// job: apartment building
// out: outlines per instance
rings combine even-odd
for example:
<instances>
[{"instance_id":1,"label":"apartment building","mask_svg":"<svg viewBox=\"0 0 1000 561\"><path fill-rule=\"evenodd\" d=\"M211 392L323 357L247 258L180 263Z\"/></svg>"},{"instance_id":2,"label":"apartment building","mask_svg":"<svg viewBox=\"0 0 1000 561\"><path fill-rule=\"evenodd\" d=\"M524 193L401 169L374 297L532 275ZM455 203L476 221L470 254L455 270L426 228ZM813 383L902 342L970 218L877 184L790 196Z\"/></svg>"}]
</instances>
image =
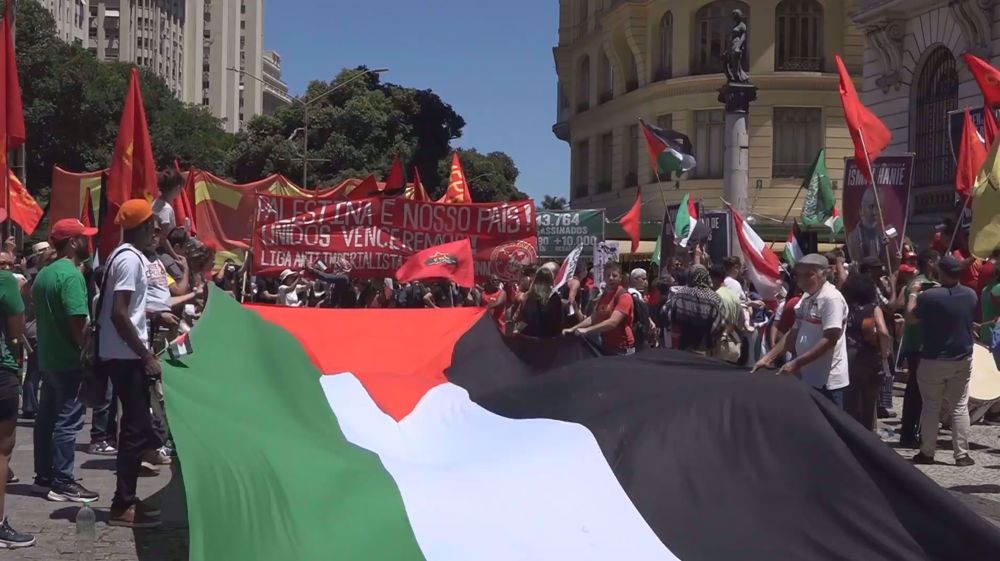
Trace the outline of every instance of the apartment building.
<instances>
[{"instance_id":1,"label":"apartment building","mask_svg":"<svg viewBox=\"0 0 1000 561\"><path fill-rule=\"evenodd\" d=\"M89 23L86 45L100 59L127 62L150 69L162 77L182 101L209 107L214 115L222 119L227 130L235 133L252 117L263 112L265 93L263 34L264 0L90 0L86 5Z\"/></svg>"},{"instance_id":2,"label":"apartment building","mask_svg":"<svg viewBox=\"0 0 1000 561\"><path fill-rule=\"evenodd\" d=\"M718 90L725 82L719 57L725 47L732 22L732 9L742 9L749 27L749 73L760 92L749 113L749 187L747 206L754 214L782 219L818 151L825 147L831 178L842 178L845 157L854 154L840 102L834 54L842 54L850 71L861 78L865 38L848 16L854 2L847 0L560 0L559 39L554 55L559 82L555 135L571 145L570 197L573 208L607 208L609 216L619 216L628 210L640 185L644 196L643 220L660 220L665 204L677 204L687 191L710 206L721 205L725 127L724 107L718 100ZM691 137L699 165L675 185L676 178L662 178L662 184L653 175L638 124L639 119L681 132Z\"/></svg>"}]
</instances>

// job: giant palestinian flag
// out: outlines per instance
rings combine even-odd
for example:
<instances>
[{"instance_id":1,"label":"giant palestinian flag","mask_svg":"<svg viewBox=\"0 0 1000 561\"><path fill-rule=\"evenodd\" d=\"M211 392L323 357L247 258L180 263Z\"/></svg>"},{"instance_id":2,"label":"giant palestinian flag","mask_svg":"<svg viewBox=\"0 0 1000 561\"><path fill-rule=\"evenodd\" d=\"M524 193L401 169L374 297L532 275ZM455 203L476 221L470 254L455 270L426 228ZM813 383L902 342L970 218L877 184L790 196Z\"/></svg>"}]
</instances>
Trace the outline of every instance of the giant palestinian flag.
<instances>
[{"instance_id":1,"label":"giant palestinian flag","mask_svg":"<svg viewBox=\"0 0 1000 561\"><path fill-rule=\"evenodd\" d=\"M333 310L273 307L243 308L214 288L208 307L186 346L197 350L164 366L165 401L184 473L192 561L296 560L571 561L844 559L865 560L993 559L1000 548L1000 534L813 390L791 377L752 376L716 361L676 351L653 351L633 357L591 358L538 373L505 346L493 320L477 309L411 310ZM569 339L539 342L553 349L581 343ZM389 325L397 337L372 337Z\"/></svg>"}]
</instances>

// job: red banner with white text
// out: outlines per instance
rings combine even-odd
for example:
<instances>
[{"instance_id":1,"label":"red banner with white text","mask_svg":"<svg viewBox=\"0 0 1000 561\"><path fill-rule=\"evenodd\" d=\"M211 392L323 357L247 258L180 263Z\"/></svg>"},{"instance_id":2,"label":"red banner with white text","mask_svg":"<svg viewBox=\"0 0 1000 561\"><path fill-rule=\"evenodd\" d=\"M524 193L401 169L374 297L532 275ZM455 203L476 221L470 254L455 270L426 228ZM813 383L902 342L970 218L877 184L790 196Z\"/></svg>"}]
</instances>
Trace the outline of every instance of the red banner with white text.
<instances>
[{"instance_id":1,"label":"red banner with white text","mask_svg":"<svg viewBox=\"0 0 1000 561\"><path fill-rule=\"evenodd\" d=\"M470 239L473 250L477 281L496 273L504 281L516 281L522 269L537 263L537 219L533 201L455 205L415 201L402 198L371 198L352 201L337 201L288 197L262 193L257 196L257 217L253 235L254 269L259 274L273 274L284 269L298 270L345 260L350 263L354 277L391 277L408 256L423 249L466 238Z\"/></svg>"}]
</instances>

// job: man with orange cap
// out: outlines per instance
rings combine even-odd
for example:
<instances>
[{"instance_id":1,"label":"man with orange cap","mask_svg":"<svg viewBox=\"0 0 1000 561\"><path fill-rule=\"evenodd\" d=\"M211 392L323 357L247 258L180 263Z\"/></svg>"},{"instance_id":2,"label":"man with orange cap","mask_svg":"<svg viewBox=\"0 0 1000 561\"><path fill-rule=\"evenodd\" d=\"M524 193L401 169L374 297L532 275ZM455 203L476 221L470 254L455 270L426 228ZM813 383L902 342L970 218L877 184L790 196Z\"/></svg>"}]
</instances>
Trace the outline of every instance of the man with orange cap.
<instances>
[{"instance_id":1,"label":"man with orange cap","mask_svg":"<svg viewBox=\"0 0 1000 561\"><path fill-rule=\"evenodd\" d=\"M149 347L146 311L149 262L143 253L152 249L157 222L150 203L143 199L133 199L122 204L114 222L122 228L122 243L109 255L97 307L98 351L101 367L109 376L122 407L117 460L117 485L111 508L109 525L136 528L148 528L160 525L158 510L143 503L135 496L143 451L159 447L152 425L148 379L161 376L160 363Z\"/></svg>"}]
</instances>

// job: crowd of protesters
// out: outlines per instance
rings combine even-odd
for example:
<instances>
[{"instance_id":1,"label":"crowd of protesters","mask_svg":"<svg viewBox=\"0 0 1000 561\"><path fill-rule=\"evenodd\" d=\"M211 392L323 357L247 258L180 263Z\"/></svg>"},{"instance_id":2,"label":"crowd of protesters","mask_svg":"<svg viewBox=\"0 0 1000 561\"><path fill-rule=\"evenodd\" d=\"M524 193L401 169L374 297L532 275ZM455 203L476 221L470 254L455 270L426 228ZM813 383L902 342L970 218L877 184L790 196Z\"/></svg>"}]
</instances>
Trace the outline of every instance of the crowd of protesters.
<instances>
[{"instance_id":1,"label":"crowd of protesters","mask_svg":"<svg viewBox=\"0 0 1000 561\"><path fill-rule=\"evenodd\" d=\"M1000 340L992 328L1000 313L1000 251L984 262L970 257L960 233L953 253L943 242L953 226L944 224L932 247L919 253L908 240L895 258L871 257L850 264L842 251L808 255L783 269L782 285L775 298L764 298L747 279L741 259L729 256L714 264L700 245L679 253L660 271L602 263L599 276L585 258L563 279L557 262L522 270L517 281L503 282L494 275L472 289L431 281L402 284L392 279L356 279L349 263L341 260L257 278L234 259L220 261L215 251L192 235L190 224L177 224L170 202L181 187L180 175L167 171L159 176L160 198L152 203L135 199L122 204L114 220L122 232L121 243L94 269L91 255L95 230L72 218L51 225L49 242L37 243L22 257L9 239L0 253L0 498L0 544L17 548L34 544L34 537L14 529L3 511L5 485L18 479L9 469L18 414L35 420L33 493L52 501L91 502L101 498L74 475L75 444L88 407L91 411L90 454L116 456L117 483L108 524L136 528L159 526L159 508L138 498L135 487L140 473L172 462L173 450L162 401L159 356L201 316L211 284L242 302L317 308L483 308L504 336L544 338L576 336L606 355L629 355L648 347L675 348L758 370L768 367L803 380L872 431L878 418L891 417L894 375L907 374L900 433L902 447L919 448L914 463L933 463L942 406L947 407L956 465L970 466L968 391L975 338L988 345Z\"/></svg>"}]
</instances>

